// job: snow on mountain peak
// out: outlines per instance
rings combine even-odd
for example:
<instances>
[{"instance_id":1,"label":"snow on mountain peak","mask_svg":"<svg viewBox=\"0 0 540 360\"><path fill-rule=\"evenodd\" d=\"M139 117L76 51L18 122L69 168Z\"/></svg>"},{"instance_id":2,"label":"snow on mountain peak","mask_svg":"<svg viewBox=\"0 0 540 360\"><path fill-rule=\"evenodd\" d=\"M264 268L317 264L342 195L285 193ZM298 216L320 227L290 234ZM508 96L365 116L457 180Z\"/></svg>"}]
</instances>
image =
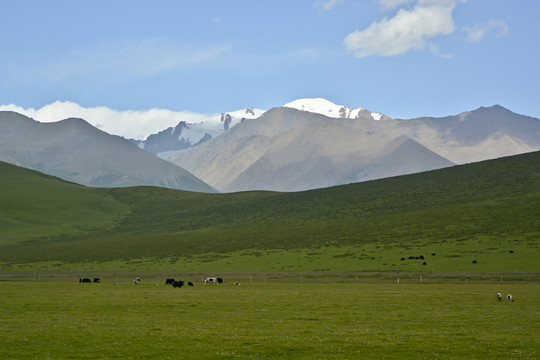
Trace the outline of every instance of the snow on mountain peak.
<instances>
[{"instance_id":1,"label":"snow on mountain peak","mask_svg":"<svg viewBox=\"0 0 540 360\"><path fill-rule=\"evenodd\" d=\"M328 100L321 98L307 98L303 99L299 99L283 105L283 107L291 108L303 111L320 114L333 118L343 118L352 119L359 118L362 111L367 111L363 108L352 109L354 108L341 105L337 105ZM381 113L370 113L372 118L375 120L379 120L383 117Z\"/></svg>"},{"instance_id":2,"label":"snow on mountain peak","mask_svg":"<svg viewBox=\"0 0 540 360\"><path fill-rule=\"evenodd\" d=\"M382 119L381 118L383 114L379 113L372 112L371 115L373 118L373 119L378 121Z\"/></svg>"},{"instance_id":3,"label":"snow on mountain peak","mask_svg":"<svg viewBox=\"0 0 540 360\"><path fill-rule=\"evenodd\" d=\"M254 119L259 117L266 111L256 108L247 108L245 109L237 110L237 111L215 114L210 117L203 123L205 127L210 129L214 131L225 131L246 119Z\"/></svg>"},{"instance_id":4,"label":"snow on mountain peak","mask_svg":"<svg viewBox=\"0 0 540 360\"><path fill-rule=\"evenodd\" d=\"M335 104L328 100L321 98L306 98L302 99L297 99L282 106L284 107L293 108L298 110L311 112L316 113L331 113L338 112L341 107Z\"/></svg>"},{"instance_id":5,"label":"snow on mountain peak","mask_svg":"<svg viewBox=\"0 0 540 360\"><path fill-rule=\"evenodd\" d=\"M193 122L181 121L174 127L169 128L156 134L152 134L142 141L133 140L132 142L141 148L153 154L166 158L188 149L220 135L237 124L247 119L255 119L262 115L265 111L257 108L249 108L231 112L209 115L205 115L202 122Z\"/></svg>"}]
</instances>

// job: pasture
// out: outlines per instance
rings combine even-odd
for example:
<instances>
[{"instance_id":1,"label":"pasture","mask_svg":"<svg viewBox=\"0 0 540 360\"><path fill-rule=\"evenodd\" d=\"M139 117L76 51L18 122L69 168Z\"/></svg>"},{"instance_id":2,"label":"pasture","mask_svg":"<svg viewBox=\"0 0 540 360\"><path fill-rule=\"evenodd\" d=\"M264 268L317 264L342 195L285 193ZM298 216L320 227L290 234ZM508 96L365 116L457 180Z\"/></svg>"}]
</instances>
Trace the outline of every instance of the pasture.
<instances>
[{"instance_id":1,"label":"pasture","mask_svg":"<svg viewBox=\"0 0 540 360\"><path fill-rule=\"evenodd\" d=\"M9 271L28 270L62 270L93 269L97 270L224 271L355 271L366 270L391 271L480 272L538 272L540 253L540 152L422 173L296 193L250 192L227 194L202 194L147 187L104 189L87 188L4 163L0 167L0 269ZM411 255L426 255L424 261L408 261Z\"/></svg>"},{"instance_id":2,"label":"pasture","mask_svg":"<svg viewBox=\"0 0 540 360\"><path fill-rule=\"evenodd\" d=\"M291 273L278 279L238 277L234 279L226 277L223 285L201 285L199 274L189 274L179 278L196 282L194 287L173 288L163 284L165 277L154 273L142 274L142 285L134 285L131 281L137 274L101 274L101 284L80 284L75 273L42 273L34 276L29 273L19 276L0 276L0 359L180 359L495 359L540 359L540 287L537 280L497 281L498 276L468 281L462 281L463 277L441 282L427 280L421 284L414 275L398 283L383 276L350 277L322 276L314 278ZM496 300L496 292L511 293L515 299L514 303ZM242 281L240 286L233 285L233 281Z\"/></svg>"}]
</instances>

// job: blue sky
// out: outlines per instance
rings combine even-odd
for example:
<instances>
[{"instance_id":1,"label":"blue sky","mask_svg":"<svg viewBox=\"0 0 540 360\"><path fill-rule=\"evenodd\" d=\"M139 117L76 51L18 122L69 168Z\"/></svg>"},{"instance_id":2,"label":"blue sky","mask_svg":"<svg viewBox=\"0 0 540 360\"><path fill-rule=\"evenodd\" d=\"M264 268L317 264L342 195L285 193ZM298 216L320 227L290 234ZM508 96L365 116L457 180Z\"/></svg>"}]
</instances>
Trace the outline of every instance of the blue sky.
<instances>
[{"instance_id":1,"label":"blue sky","mask_svg":"<svg viewBox=\"0 0 540 360\"><path fill-rule=\"evenodd\" d=\"M499 104L519 113L540 118L540 1L532 0L248 0L148 1L127 0L57 1L0 0L1 23L0 72L0 105L14 104L24 108L39 108L59 100L73 102L85 107L103 106L121 111L157 108L208 114L250 107L268 109L300 98L323 97L337 104L365 108L399 118L452 115L479 107Z\"/></svg>"}]
</instances>

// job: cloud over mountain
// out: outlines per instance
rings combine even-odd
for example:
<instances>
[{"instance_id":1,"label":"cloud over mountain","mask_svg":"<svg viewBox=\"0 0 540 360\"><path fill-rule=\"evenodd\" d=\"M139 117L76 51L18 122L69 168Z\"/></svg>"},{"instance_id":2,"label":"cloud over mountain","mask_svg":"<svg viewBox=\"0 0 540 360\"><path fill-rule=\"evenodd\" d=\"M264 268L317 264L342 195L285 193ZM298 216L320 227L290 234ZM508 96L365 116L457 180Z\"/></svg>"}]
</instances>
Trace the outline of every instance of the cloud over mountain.
<instances>
[{"instance_id":1,"label":"cloud over mountain","mask_svg":"<svg viewBox=\"0 0 540 360\"><path fill-rule=\"evenodd\" d=\"M345 37L344 41L346 48L360 58L373 55L388 56L400 55L412 50L421 50L425 48L427 39L440 35L448 35L456 29L451 15L456 4L454 0L419 0L412 10L400 9L393 18L384 18L378 22L373 22L367 29L354 31Z\"/></svg>"},{"instance_id":2,"label":"cloud over mountain","mask_svg":"<svg viewBox=\"0 0 540 360\"><path fill-rule=\"evenodd\" d=\"M110 134L123 136L129 138L140 139L144 139L151 134L155 133L169 127L177 125L181 120L190 123L199 123L208 121L216 115L207 115L195 113L187 111L175 111L163 109L153 109L141 111L131 110L119 111L104 106L94 107L84 107L76 103L65 101L57 101L38 109L28 108L27 109L14 105L4 105L0 106L0 111L14 111L32 118L38 121L47 123L54 122L71 117L84 119L94 126Z\"/></svg>"}]
</instances>

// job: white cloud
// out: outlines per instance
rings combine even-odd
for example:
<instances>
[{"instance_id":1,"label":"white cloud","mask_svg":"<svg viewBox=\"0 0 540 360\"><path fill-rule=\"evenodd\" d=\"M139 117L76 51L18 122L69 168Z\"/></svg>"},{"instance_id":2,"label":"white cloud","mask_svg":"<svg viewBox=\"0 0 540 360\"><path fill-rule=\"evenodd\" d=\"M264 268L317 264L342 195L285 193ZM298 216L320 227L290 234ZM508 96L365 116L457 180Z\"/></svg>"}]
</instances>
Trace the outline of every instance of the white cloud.
<instances>
[{"instance_id":1,"label":"white cloud","mask_svg":"<svg viewBox=\"0 0 540 360\"><path fill-rule=\"evenodd\" d=\"M341 4L345 1L343 0L328 0L324 1L318 0L315 6L321 10L319 11L326 11L330 10L336 6L336 5Z\"/></svg>"},{"instance_id":2,"label":"white cloud","mask_svg":"<svg viewBox=\"0 0 540 360\"><path fill-rule=\"evenodd\" d=\"M36 110L32 108L25 109L15 105L4 105L0 106L0 110L14 111L30 117L41 122L54 122L73 117L82 118L94 126L110 134L123 136L127 138L144 139L149 135L163 130L169 127L177 125L181 121L185 121L189 123L197 123L211 121L217 115L207 115L183 111L178 112L162 109L153 109L141 111L135 111L131 110L121 111L111 109L107 107L95 107L87 108L72 102L65 102L57 101Z\"/></svg>"},{"instance_id":3,"label":"white cloud","mask_svg":"<svg viewBox=\"0 0 540 360\"><path fill-rule=\"evenodd\" d=\"M412 10L400 9L393 18L384 18L379 22L374 22L366 29L361 31L357 30L347 35L344 40L346 48L354 53L356 57L365 57L373 55L388 56L400 55L412 50L423 50L426 46L426 39L441 35L447 35L453 32L455 28L452 13L455 6L455 0L419 0Z\"/></svg>"},{"instance_id":4,"label":"white cloud","mask_svg":"<svg viewBox=\"0 0 540 360\"><path fill-rule=\"evenodd\" d=\"M500 20L493 19L483 24L477 24L474 26L468 26L463 28L464 31L468 33L467 40L471 42L478 42L482 40L485 35L489 32L494 31L496 37L502 37L506 36L509 32L509 27L504 21Z\"/></svg>"}]
</instances>

